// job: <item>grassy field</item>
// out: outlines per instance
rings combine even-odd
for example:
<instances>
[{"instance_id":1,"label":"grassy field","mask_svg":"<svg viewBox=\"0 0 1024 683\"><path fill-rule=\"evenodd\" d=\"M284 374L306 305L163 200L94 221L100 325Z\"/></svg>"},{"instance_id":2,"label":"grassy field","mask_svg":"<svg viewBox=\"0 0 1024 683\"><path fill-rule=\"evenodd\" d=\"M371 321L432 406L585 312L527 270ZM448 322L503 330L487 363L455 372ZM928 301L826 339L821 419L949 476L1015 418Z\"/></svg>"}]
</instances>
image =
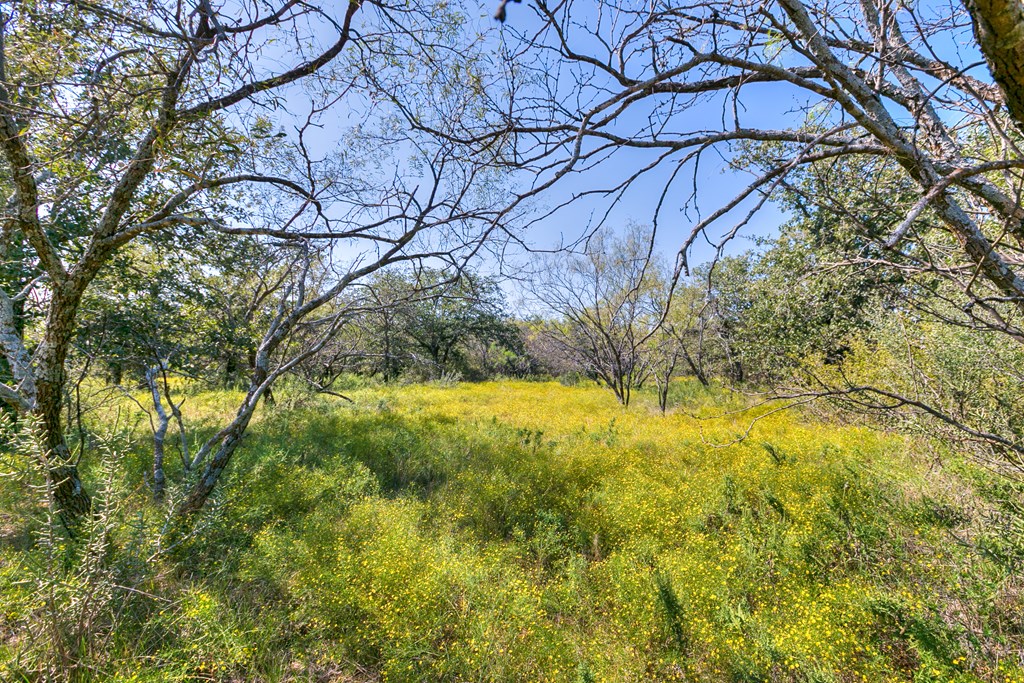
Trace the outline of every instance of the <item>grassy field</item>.
<instances>
[{"instance_id":1,"label":"grassy field","mask_svg":"<svg viewBox=\"0 0 1024 683\"><path fill-rule=\"evenodd\" d=\"M610 681L1024 681L1024 582L986 542L976 523L987 504L975 494L971 471L926 460L908 441L862 429L822 425L789 411L765 415L742 441L753 414L713 417L740 405L727 396L682 383L676 391L677 410L663 417L642 399L626 412L599 388L507 382L361 389L349 393L354 402L311 397L280 400L275 412L264 409L232 467L232 476L199 533L155 554L152 530L160 526L160 512L143 501L144 448L132 446L108 473L123 499L116 509L108 583L113 616L96 622L100 643L83 643L84 679L129 681ZM46 597L29 577L78 550L32 546L17 523L18 482L9 480L1 494L12 510L0 543L0 680L19 680L43 645L18 634L45 610ZM224 392L196 395L186 403L193 419L227 414L235 397Z\"/></svg>"}]
</instances>

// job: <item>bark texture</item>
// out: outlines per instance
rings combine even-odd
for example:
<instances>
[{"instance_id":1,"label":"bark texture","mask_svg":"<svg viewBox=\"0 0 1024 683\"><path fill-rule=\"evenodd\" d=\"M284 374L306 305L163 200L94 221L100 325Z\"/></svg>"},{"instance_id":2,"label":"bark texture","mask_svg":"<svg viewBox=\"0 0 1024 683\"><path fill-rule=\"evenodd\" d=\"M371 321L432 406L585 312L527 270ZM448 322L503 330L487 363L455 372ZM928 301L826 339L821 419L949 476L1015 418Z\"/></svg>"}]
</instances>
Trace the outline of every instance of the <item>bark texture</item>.
<instances>
[{"instance_id":1,"label":"bark texture","mask_svg":"<svg viewBox=\"0 0 1024 683\"><path fill-rule=\"evenodd\" d=\"M994 78L1003 93L1006 105L1018 128L1024 131L1024 5L1018 0L966 0L965 4L972 17L975 35Z\"/></svg>"},{"instance_id":2,"label":"bark texture","mask_svg":"<svg viewBox=\"0 0 1024 683\"><path fill-rule=\"evenodd\" d=\"M155 426L153 438L153 494L155 502L162 502L164 498L166 485L166 478L164 470L164 445L169 422L169 417L162 404L157 377L161 367L152 367L146 370L145 378L147 384L150 389L155 411L157 415L157 422Z\"/></svg>"}]
</instances>

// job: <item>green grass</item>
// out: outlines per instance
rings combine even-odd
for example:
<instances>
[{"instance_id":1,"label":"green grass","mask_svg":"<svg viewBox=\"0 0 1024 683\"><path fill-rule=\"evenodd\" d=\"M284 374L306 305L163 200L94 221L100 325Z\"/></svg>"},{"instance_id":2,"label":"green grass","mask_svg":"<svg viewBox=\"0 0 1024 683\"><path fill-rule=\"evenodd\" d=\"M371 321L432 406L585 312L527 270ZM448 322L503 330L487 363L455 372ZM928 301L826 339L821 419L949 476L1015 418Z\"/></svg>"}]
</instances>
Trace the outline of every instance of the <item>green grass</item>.
<instances>
[{"instance_id":1,"label":"green grass","mask_svg":"<svg viewBox=\"0 0 1024 683\"><path fill-rule=\"evenodd\" d=\"M153 562L127 570L148 596L133 594L92 675L96 680L441 681L1024 681L1019 659L1024 648L1024 582L998 555L975 551L980 500L959 475L937 470L915 456L913 443L866 430L816 424L792 412L766 415L741 442L752 414L713 418L740 405L735 398L687 384L677 388L681 407L663 418L642 398L627 412L597 388L511 382L469 385L355 389L353 403L313 398L272 414L263 409L200 533ZM28 669L16 628L38 608L20 580L33 549L12 542L0 546L0 585L5 597L0 673ZM132 485L146 465L142 447L121 460L127 499L119 513L118 554L141 557L129 529L159 527L160 515ZM230 409L230 396L207 394L190 398L191 419L210 418Z\"/></svg>"}]
</instances>

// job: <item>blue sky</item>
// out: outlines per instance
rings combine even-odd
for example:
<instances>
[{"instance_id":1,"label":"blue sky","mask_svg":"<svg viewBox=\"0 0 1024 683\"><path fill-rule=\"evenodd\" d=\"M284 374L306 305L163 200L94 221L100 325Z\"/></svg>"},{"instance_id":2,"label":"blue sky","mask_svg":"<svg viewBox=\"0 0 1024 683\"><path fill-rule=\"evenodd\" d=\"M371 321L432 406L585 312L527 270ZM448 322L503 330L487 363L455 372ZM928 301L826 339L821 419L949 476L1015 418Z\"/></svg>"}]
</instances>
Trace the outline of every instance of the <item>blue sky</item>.
<instances>
[{"instance_id":1,"label":"blue sky","mask_svg":"<svg viewBox=\"0 0 1024 683\"><path fill-rule=\"evenodd\" d=\"M717 153L711 151L703 156L696 175L697 201L683 209L694 182L692 163L679 174L668 195L659 218L656 247L671 262L696 222L732 199L735 193L751 181L750 175L730 169ZM564 179L544 194L543 205L550 207L558 206L577 192L615 186L625 177L645 166L654 158L650 150L617 150L612 161ZM668 181L676 166L670 161L648 172L640 182L634 183L608 213L607 225L613 229L631 223L650 224ZM743 97L748 109L741 112L742 123L749 127L789 127L801 123L803 114L795 113L800 93L792 88L789 100L777 86L748 86ZM549 247L575 238L591 224L605 215L610 203L606 200L595 199L574 202L533 227L529 238L540 247ZM775 234L787 217L777 206L768 204L755 214L737 238L725 250L726 255L753 249L753 238ZM721 99L699 105L674 118L676 130L718 129L723 114ZM526 1L508 6L508 20L501 30L511 42L516 31L530 33L541 25ZM466 13L484 28L494 28L497 23L491 18L497 3L493 0L462 0ZM713 238L731 228L736 221L745 216L757 200L752 198L727 215L709 233ZM706 240L697 240L690 252L690 265L701 264L714 256L714 249ZM642 124L643 111L632 111L623 116L619 129L625 131ZM577 37L585 47L588 37L581 31Z\"/></svg>"},{"instance_id":2,"label":"blue sky","mask_svg":"<svg viewBox=\"0 0 1024 683\"><path fill-rule=\"evenodd\" d=\"M799 110L807 95L795 89L774 85L746 85L743 96L744 109L740 113L742 125L752 128L788 128L802 124L804 114ZM612 162L564 179L543 195L541 204L548 207L560 205L575 192L613 185L651 160L651 152L642 150L620 150ZM574 203L537 223L524 237L537 248L549 248L577 238L609 207L605 200L589 200ZM667 163L650 172L641 182L634 184L610 211L607 223L610 227L624 226L631 222L649 224L674 165ZM723 205L752 180L749 175L728 169L726 163L714 153L704 154L696 181L699 208L704 216ZM498 0L455 0L468 17L470 34L476 30L487 35L497 53L501 34L510 39L515 30L528 31L539 23L527 0L520 4L509 4L508 24L501 28L492 18ZM687 171L674 186L660 217L657 247L670 261L699 218L692 205L686 213L681 210L692 184L693 177ZM773 235L787 218L776 205L768 204L757 213L725 252L738 253L753 247L752 238ZM720 129L723 111L721 100L700 103L676 118L675 129ZM324 130L322 140L325 149L340 142L331 135L339 135L351 116L343 102L330 113L331 132ZM720 235L746 214L756 200L750 199L724 218L711 231L712 237ZM713 256L714 250L704 241L698 241L690 253L690 265L701 263ZM639 122L636 113L623 117L621 129L627 130ZM960 62L971 61L976 55L961 56ZM522 177L517 180L525 186L531 179ZM299 105L293 113L301 115L304 108Z\"/></svg>"},{"instance_id":3,"label":"blue sky","mask_svg":"<svg viewBox=\"0 0 1024 683\"><path fill-rule=\"evenodd\" d=\"M671 259L700 218L726 204L754 179L750 174L733 170L712 150L703 156L698 173L687 167L672 186L659 218L657 248ZM791 129L804 124L807 104L821 99L795 87L776 83L744 86L738 119L742 128ZM545 205L558 206L575 192L613 186L654 159L654 152L647 150L619 150L611 162L564 179L545 194ZM608 223L617 227L631 222L649 224L675 165L670 159L632 186L611 211ZM538 224L530 236L539 246L549 246L574 237L605 210L608 202L596 200L576 202ZM957 33L940 34L930 38L931 47L937 49L946 60L954 64L975 64L972 74L986 81L990 79L971 38L969 26L963 25ZM732 114L723 95L698 104L673 116L671 127L674 131L721 130L723 118L731 122ZM732 255L754 247L753 238L774 235L789 216L770 202L756 213L724 252ZM528 0L509 5L507 23L499 30L512 42L517 32L531 34L542 26ZM711 239L719 238L745 217L760 197L750 198L721 219L708 231ZM466 12L483 26L495 26L491 16L497 4L496 0L462 0ZM914 5L920 16L943 16L960 7L954 0L926 0ZM628 135L629 130L642 128L649 108L640 107L637 111L628 110L616 124L616 132ZM568 38L578 52L600 55L600 44L580 28ZM698 240L688 256L691 266L714 257L714 250L705 240ZM573 3L573 21L588 27L596 22L596 16L586 16L587 2ZM802 58L787 50L778 55L782 63L805 63ZM682 210L693 185L697 187L697 212L691 204ZM907 111L892 111L897 120L909 120ZM940 107L941 116L948 117L957 115ZM936 83L925 83L926 87L942 87ZM858 34L858 27L850 25L848 29ZM646 7L646 3L637 1L637 7Z\"/></svg>"},{"instance_id":4,"label":"blue sky","mask_svg":"<svg viewBox=\"0 0 1024 683\"><path fill-rule=\"evenodd\" d=\"M574 203L532 226L523 237L538 249L548 249L579 239L609 208L609 202L602 200L587 200ZM637 150L619 150L613 161L579 174L566 177L536 200L537 210L559 205L574 193L617 184L623 173L629 174L651 161L650 152ZM606 223L612 230L633 223L650 224L665 184L673 170L671 164L663 164L629 188L621 200L610 209ZM510 5L508 24L503 28L493 18L497 0L456 0L468 18L467 33L483 33L497 55L502 32L508 28L527 29L538 22L527 1ZM749 183L749 178L726 168L726 164L713 152L702 159L698 183L698 206L705 215L730 199L735 191ZM660 217L656 246L670 263L698 217L692 205L684 215L678 196L690 185L690 175L680 174L685 180L677 183ZM312 138L325 155L345 146L345 128L359 121L366 104L341 100L324 116L322 128L312 132ZM773 234L785 217L774 206L766 206L751 221L740 237L732 243L726 253L737 253L752 248L751 237ZM289 113L279 112L278 124L292 137L295 126L309 109L300 88L294 88L289 99ZM680 125L700 128L704 119L714 119L707 127L716 127L722 115L721 108L713 105L695 108L679 117ZM744 123L750 125L793 125L784 112L756 106L757 111L746 113ZM691 264L698 264L713 256L714 251L705 241L698 241L691 252ZM747 202L723 220L718 229L731 227L730 218L744 215L751 202ZM636 121L625 115L622 121L623 128L632 127ZM517 182L524 188L532 178L520 177ZM519 254L513 261L529 261L531 256ZM361 16L357 14L354 26L359 30ZM338 255L348 254L348 247L341 247Z\"/></svg>"}]
</instances>

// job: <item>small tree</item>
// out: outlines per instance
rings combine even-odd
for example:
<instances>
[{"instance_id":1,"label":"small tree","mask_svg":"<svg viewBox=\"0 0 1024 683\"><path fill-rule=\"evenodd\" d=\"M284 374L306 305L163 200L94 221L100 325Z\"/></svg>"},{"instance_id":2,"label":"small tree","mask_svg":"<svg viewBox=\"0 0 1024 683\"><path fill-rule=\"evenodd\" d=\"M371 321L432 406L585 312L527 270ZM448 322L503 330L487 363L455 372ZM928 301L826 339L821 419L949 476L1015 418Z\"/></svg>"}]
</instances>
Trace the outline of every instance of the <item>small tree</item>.
<instances>
[{"instance_id":1,"label":"small tree","mask_svg":"<svg viewBox=\"0 0 1024 683\"><path fill-rule=\"evenodd\" d=\"M533 284L534 297L555 317L546 325L545 333L561 350L564 355L611 389L621 404L629 406L632 390L647 379L651 370L651 358L646 352L648 343L659 328L663 312L658 302L664 300L664 280L657 264L651 257L651 231L634 225L621 236L602 231L592 236L583 254L559 255L550 259Z\"/></svg>"},{"instance_id":2,"label":"small tree","mask_svg":"<svg viewBox=\"0 0 1024 683\"><path fill-rule=\"evenodd\" d=\"M669 309L662 326L661 333L670 338L676 352L694 377L705 387L710 385L710 370L708 366L706 350L709 343L708 336L712 328L706 290L694 281L678 283L664 304Z\"/></svg>"},{"instance_id":3,"label":"small tree","mask_svg":"<svg viewBox=\"0 0 1024 683\"><path fill-rule=\"evenodd\" d=\"M711 326L708 310L706 291L690 282L684 282L671 289L666 284L654 290L654 310L664 311L663 318L657 331L648 343L647 354L650 358L651 374L656 383L659 406L662 413L666 413L672 380L683 365L705 388L710 385L705 357L706 335Z\"/></svg>"}]
</instances>

